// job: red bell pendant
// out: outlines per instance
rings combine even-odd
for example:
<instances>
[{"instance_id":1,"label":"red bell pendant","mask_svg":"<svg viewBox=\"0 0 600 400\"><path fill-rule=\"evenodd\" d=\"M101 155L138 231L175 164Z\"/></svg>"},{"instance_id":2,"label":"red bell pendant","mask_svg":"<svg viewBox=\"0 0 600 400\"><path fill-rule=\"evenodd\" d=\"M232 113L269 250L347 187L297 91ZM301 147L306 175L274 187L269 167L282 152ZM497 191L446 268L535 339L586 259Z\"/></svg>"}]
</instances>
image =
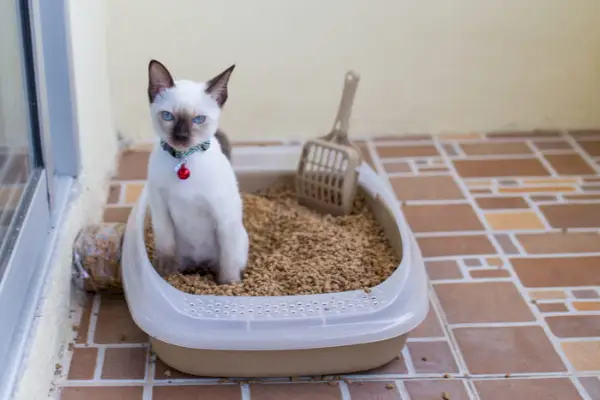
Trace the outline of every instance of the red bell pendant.
<instances>
[{"instance_id":1,"label":"red bell pendant","mask_svg":"<svg viewBox=\"0 0 600 400\"><path fill-rule=\"evenodd\" d=\"M181 164L178 170L177 169L177 174L180 180L187 180L191 174L189 169L187 168L185 164Z\"/></svg>"}]
</instances>

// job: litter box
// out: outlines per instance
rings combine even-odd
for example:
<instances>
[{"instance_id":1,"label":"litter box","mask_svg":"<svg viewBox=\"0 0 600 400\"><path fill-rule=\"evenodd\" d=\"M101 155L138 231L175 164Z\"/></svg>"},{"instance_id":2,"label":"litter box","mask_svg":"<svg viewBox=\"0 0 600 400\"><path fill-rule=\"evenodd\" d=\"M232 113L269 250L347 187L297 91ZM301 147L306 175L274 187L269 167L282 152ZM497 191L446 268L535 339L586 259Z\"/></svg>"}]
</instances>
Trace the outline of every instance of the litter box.
<instances>
[{"instance_id":1,"label":"litter box","mask_svg":"<svg viewBox=\"0 0 600 400\"><path fill-rule=\"evenodd\" d=\"M359 185L369 199L373 210L402 262L390 277L369 292L358 290L330 294L262 297L241 297L187 294L171 286L157 274L149 262L144 243L143 225L147 206L147 191L143 191L128 220L122 256L122 274L127 303L134 321L150 338L153 350L162 361L173 368L189 374L212 377L267 377L341 374L369 370L390 362L402 351L409 333L425 319L429 307L426 275L421 253L404 219L400 208L387 182L381 180L368 164L363 163L360 168ZM297 146L242 148L233 153L234 166L243 191L253 191L271 186L276 180L287 176L293 178L300 152Z\"/></svg>"}]
</instances>

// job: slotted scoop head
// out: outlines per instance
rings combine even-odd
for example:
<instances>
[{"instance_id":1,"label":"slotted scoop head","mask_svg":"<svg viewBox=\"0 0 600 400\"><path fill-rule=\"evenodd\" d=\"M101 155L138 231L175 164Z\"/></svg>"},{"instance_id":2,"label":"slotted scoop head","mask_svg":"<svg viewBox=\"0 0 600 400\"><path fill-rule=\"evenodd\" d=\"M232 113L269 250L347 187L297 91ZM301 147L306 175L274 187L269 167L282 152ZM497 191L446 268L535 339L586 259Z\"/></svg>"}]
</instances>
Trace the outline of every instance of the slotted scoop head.
<instances>
[{"instance_id":1,"label":"slotted scoop head","mask_svg":"<svg viewBox=\"0 0 600 400\"><path fill-rule=\"evenodd\" d=\"M299 203L317 211L338 216L347 214L351 211L357 188L358 180L358 169L362 161L360 151L348 140L348 131L351 112L360 76L350 70L345 76L343 93L332 131L328 134L320 138L309 140L305 143L301 154L296 176L296 190Z\"/></svg>"}]
</instances>

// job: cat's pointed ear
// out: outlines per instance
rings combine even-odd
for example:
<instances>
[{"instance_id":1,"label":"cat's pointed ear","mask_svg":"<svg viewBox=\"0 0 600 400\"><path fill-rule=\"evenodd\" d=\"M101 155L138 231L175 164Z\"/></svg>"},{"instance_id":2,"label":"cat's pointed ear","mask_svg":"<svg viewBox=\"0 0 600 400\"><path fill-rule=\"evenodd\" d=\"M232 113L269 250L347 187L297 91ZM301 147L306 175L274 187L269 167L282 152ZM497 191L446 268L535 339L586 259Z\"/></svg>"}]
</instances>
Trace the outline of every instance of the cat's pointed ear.
<instances>
[{"instance_id":1,"label":"cat's pointed ear","mask_svg":"<svg viewBox=\"0 0 600 400\"><path fill-rule=\"evenodd\" d=\"M234 64L218 75L213 78L207 82L206 93L210 95L219 105L221 107L224 105L228 97L228 89L227 87L229 79L236 65Z\"/></svg>"},{"instance_id":2,"label":"cat's pointed ear","mask_svg":"<svg viewBox=\"0 0 600 400\"><path fill-rule=\"evenodd\" d=\"M155 60L151 60L148 67L149 74L148 93L150 103L154 102L157 95L162 91L166 89L174 86L174 81L171 75L165 66L160 62Z\"/></svg>"}]
</instances>

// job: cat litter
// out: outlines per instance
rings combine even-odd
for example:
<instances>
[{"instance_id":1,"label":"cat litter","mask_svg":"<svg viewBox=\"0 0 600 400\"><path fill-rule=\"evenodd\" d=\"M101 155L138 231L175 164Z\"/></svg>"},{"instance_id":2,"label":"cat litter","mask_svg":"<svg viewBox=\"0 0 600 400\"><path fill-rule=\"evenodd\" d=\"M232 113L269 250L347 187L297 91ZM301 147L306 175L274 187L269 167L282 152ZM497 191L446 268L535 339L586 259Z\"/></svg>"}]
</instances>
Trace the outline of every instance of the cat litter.
<instances>
[{"instance_id":1,"label":"cat litter","mask_svg":"<svg viewBox=\"0 0 600 400\"><path fill-rule=\"evenodd\" d=\"M241 283L230 285L218 285L212 274L200 274L186 275L178 273L167 277L168 282L182 291L193 294L208 294L232 296L274 296L303 295L338 292L360 289L370 291L370 287L378 285L390 276L399 264L399 260L373 213L369 208L364 195L356 198L350 215L336 217L318 214L299 204L293 186L281 184L255 195L243 192L244 212L244 223L250 238L249 261ZM146 244L150 260L154 253L151 226L147 217Z\"/></svg>"},{"instance_id":2,"label":"cat litter","mask_svg":"<svg viewBox=\"0 0 600 400\"><path fill-rule=\"evenodd\" d=\"M289 295L291 286L273 284L273 288L253 295L243 295L246 289L230 287L232 295L195 294L197 288L180 290L170 284L157 273L151 264L145 244L145 224L147 205L147 192L142 193L128 220L122 255L123 284L128 306L135 323L150 336L153 350L164 363L188 374L218 377L227 376L248 377L336 375L376 368L389 362L402 351L408 334L424 320L428 310L427 284L423 260L415 240L408 228L392 189L364 162L359 171L359 187L364 196L357 202L365 201L378 223L372 230L382 229L387 241L380 239L381 253L390 262L395 257L394 264L364 277L366 281L353 282L347 287L332 278L328 289L319 275L310 281L311 287L300 290L297 295ZM293 182L300 151L298 146L236 149L232 158L242 192L257 193L268 188L281 179ZM246 205L262 209L266 200L286 202L286 194L283 190L264 197L246 196ZM298 212L302 218L319 218L288 203L288 208L271 218L283 218L287 212ZM340 271L357 267L340 259L335 267ZM344 242L344 231L332 230L339 243ZM363 289L366 284L373 285L369 294ZM368 217L363 216L362 226L367 226ZM277 267L274 261L270 268L276 271ZM259 292L261 284L253 287Z\"/></svg>"}]
</instances>

